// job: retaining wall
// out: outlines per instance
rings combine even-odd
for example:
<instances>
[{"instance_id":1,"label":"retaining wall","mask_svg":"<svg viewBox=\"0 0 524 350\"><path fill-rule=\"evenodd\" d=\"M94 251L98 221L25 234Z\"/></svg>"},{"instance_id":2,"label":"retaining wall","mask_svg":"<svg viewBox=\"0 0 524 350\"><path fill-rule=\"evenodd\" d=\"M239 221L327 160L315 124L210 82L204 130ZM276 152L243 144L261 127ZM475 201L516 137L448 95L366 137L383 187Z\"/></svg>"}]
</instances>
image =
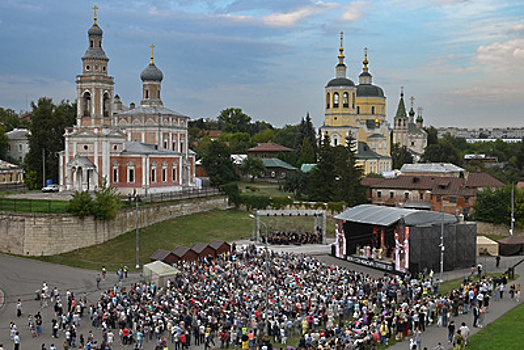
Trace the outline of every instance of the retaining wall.
<instances>
[{"instance_id":1,"label":"retaining wall","mask_svg":"<svg viewBox=\"0 0 524 350\"><path fill-rule=\"evenodd\" d=\"M48 214L0 212L0 252L31 256L43 256L63 253L97 244L103 243L120 235L135 229L135 208L127 208L122 210L114 220L106 221L96 220L92 217L79 218L68 214ZM215 209L228 209L227 197L218 196L216 197L191 199L169 204L162 204L146 207L139 207L139 227L145 227L163 221L185 215L208 211Z\"/></svg>"}]
</instances>

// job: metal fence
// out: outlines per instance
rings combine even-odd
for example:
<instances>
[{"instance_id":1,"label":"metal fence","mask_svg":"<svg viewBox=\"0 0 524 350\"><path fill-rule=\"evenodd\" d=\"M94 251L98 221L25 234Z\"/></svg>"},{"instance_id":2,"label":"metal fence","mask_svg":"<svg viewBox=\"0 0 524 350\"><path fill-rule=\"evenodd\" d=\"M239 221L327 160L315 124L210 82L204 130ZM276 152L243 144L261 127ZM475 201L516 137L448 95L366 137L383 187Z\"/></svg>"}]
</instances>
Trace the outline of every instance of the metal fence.
<instances>
[{"instance_id":1,"label":"metal fence","mask_svg":"<svg viewBox=\"0 0 524 350\"><path fill-rule=\"evenodd\" d=\"M144 203L167 202L171 201L175 201L183 199L198 198L202 198L222 194L224 193L218 188L210 187L205 188L197 188L185 189L181 191L176 192L162 193L143 195L138 196L138 201ZM134 203L135 198L131 194L123 199L124 202L128 203Z\"/></svg>"},{"instance_id":2,"label":"metal fence","mask_svg":"<svg viewBox=\"0 0 524 350\"><path fill-rule=\"evenodd\" d=\"M26 191L27 189L26 185L23 183L13 183L11 184L4 184L0 185L0 192L7 192L14 191L12 192Z\"/></svg>"},{"instance_id":3,"label":"metal fence","mask_svg":"<svg viewBox=\"0 0 524 350\"><path fill-rule=\"evenodd\" d=\"M0 197L0 211L22 212L31 213L65 213L67 210L68 202L64 201L36 199L20 199L8 198Z\"/></svg>"}]
</instances>

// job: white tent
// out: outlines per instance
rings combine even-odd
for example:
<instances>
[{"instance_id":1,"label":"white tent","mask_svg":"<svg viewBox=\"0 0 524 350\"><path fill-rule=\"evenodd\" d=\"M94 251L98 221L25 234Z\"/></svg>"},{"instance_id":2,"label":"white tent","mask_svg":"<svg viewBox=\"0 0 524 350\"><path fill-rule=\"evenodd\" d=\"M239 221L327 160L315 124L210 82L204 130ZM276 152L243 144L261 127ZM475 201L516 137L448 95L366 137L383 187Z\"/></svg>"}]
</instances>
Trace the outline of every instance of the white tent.
<instances>
[{"instance_id":1,"label":"white tent","mask_svg":"<svg viewBox=\"0 0 524 350\"><path fill-rule=\"evenodd\" d=\"M171 266L160 261L155 261L150 263L143 266L143 276L146 283L153 283L158 286L164 286L169 278L174 276L180 273L179 270Z\"/></svg>"},{"instance_id":2,"label":"white tent","mask_svg":"<svg viewBox=\"0 0 524 350\"><path fill-rule=\"evenodd\" d=\"M485 236L477 236L477 256L481 255L486 253L492 256L498 256L499 254L499 244L495 241L492 240Z\"/></svg>"}]
</instances>

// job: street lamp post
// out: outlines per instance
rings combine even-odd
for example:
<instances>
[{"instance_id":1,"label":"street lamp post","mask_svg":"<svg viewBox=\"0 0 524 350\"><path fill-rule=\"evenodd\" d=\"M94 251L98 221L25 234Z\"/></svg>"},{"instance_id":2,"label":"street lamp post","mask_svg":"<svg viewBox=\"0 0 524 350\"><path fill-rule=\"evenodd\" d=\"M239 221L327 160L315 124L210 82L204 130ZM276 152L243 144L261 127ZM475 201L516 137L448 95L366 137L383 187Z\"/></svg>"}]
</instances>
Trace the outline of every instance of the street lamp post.
<instances>
[{"instance_id":1,"label":"street lamp post","mask_svg":"<svg viewBox=\"0 0 524 350\"><path fill-rule=\"evenodd\" d=\"M266 303L265 308L266 320L265 331L266 337L269 333L269 304L268 285L268 281L270 277L269 274L269 261L268 257L269 253L268 244L268 228L266 224L253 214L249 214L249 217L264 225L265 229L265 234L264 238L266 254L265 252L265 270L266 274L265 285L265 295ZM258 229L258 224L257 227Z\"/></svg>"},{"instance_id":2,"label":"street lamp post","mask_svg":"<svg viewBox=\"0 0 524 350\"><path fill-rule=\"evenodd\" d=\"M140 266L139 261L139 213L138 208L139 196L135 191L134 195L135 207L135 219L136 239L136 266L137 270Z\"/></svg>"}]
</instances>

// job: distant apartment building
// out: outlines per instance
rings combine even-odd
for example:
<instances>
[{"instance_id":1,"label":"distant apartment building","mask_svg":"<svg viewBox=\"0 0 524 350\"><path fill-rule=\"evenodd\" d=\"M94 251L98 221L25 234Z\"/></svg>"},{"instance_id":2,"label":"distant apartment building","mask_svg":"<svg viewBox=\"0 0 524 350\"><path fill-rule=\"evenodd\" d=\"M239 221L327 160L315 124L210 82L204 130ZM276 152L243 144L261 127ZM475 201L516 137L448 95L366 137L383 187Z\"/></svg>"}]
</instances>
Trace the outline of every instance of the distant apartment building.
<instances>
[{"instance_id":1,"label":"distant apartment building","mask_svg":"<svg viewBox=\"0 0 524 350\"><path fill-rule=\"evenodd\" d=\"M524 136L524 127L514 127L500 128L496 127L476 128L443 127L437 128L439 138L443 137L443 135L448 133L452 136L459 138L472 139L522 139Z\"/></svg>"},{"instance_id":2,"label":"distant apartment building","mask_svg":"<svg viewBox=\"0 0 524 350\"><path fill-rule=\"evenodd\" d=\"M13 162L18 164L22 164L26 154L29 152L29 137L30 133L28 129L22 128L16 128L6 133L8 139L8 143L6 155L9 160Z\"/></svg>"}]
</instances>

